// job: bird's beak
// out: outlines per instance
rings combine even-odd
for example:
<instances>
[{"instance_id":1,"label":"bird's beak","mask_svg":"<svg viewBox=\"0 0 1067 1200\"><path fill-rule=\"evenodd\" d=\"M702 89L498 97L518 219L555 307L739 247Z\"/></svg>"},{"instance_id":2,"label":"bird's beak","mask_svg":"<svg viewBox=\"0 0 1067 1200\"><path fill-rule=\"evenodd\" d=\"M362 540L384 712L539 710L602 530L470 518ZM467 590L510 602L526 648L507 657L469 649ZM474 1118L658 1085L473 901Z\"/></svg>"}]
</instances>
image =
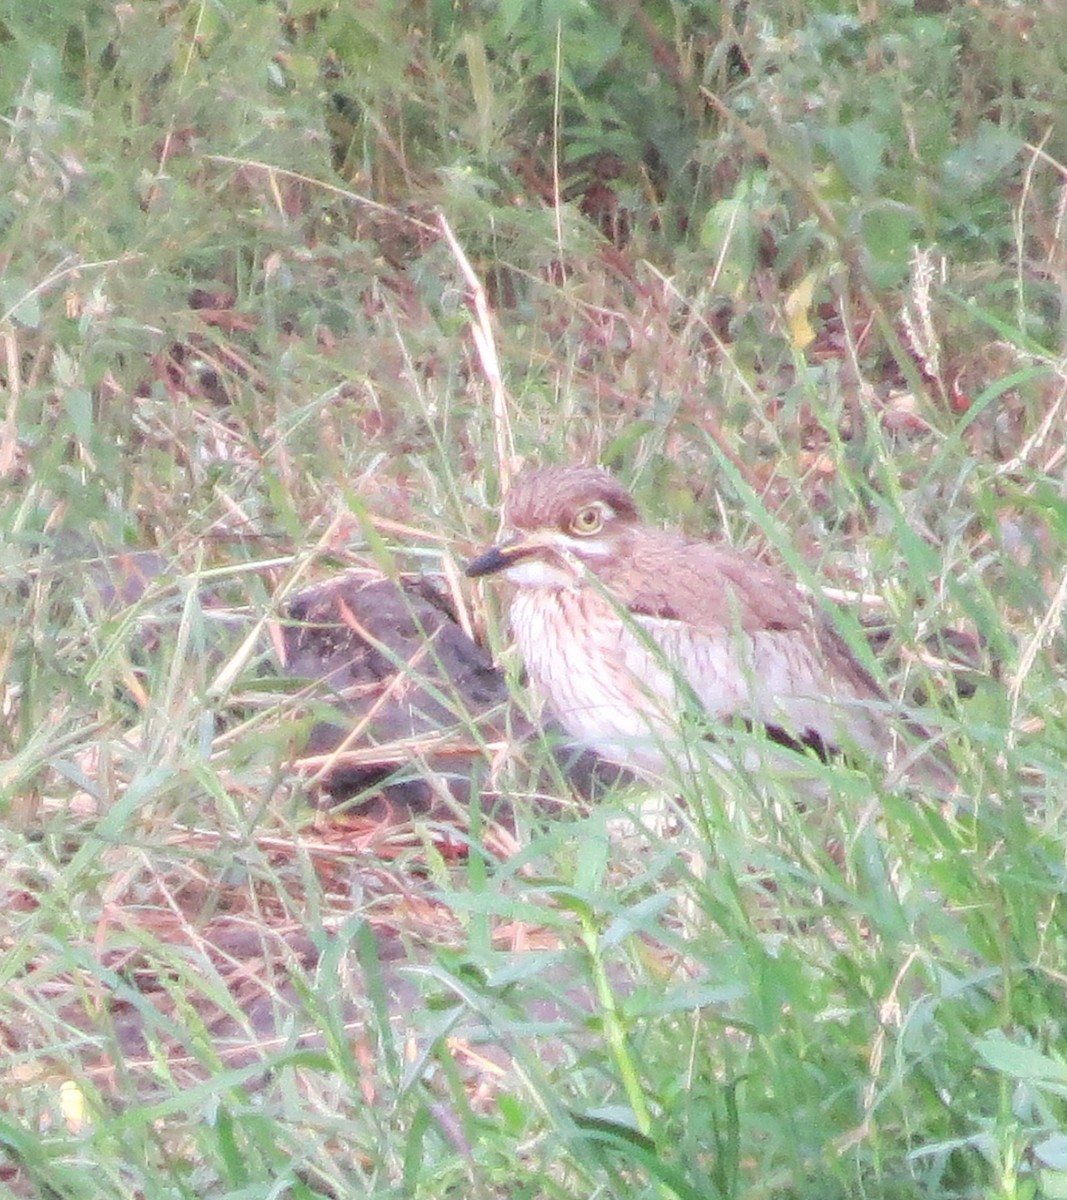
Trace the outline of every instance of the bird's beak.
<instances>
[{"instance_id":1,"label":"bird's beak","mask_svg":"<svg viewBox=\"0 0 1067 1200\"><path fill-rule=\"evenodd\" d=\"M471 578L480 577L500 572L540 549L539 543L515 536L493 546L470 562L465 571L466 576Z\"/></svg>"}]
</instances>

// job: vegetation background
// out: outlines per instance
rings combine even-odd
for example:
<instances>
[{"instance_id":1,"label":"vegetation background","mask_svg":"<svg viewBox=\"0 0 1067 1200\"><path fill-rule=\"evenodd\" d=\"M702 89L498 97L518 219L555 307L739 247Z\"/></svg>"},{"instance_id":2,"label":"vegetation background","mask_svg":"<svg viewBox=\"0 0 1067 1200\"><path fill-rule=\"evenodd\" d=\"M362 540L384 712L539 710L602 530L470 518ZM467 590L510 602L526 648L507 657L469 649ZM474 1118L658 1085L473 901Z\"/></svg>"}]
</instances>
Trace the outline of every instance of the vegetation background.
<instances>
[{"instance_id":1,"label":"vegetation background","mask_svg":"<svg viewBox=\"0 0 1067 1200\"><path fill-rule=\"evenodd\" d=\"M1067 1197L1065 754L1067 45L1060 2L597 0L160 0L0 3L0 673L0 1036L0 1185L32 1197ZM494 782L520 815L509 856L482 816L388 828L319 812L295 762L312 718L274 677L264 627L297 586L354 563L448 572L493 535L497 499L515 456L616 466L653 519L732 538L854 595L880 617L889 686L931 699L959 767L964 797L953 809L846 769L828 772L825 812L798 810L784 783L693 780L670 830L612 834L634 797L579 804L546 824L522 763L496 762ZM130 590L100 574L101 555L148 550L152 586ZM497 654L507 645L495 597L467 596L473 623ZM971 649L965 680L945 656L948 627Z\"/></svg>"}]
</instances>

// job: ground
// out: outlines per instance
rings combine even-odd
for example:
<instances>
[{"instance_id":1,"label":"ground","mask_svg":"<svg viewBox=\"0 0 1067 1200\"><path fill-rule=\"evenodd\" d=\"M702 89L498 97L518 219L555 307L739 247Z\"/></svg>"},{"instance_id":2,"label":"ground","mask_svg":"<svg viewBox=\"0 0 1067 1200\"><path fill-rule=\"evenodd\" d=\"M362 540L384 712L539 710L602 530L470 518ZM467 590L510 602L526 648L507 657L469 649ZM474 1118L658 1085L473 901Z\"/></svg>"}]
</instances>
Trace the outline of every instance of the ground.
<instances>
[{"instance_id":1,"label":"ground","mask_svg":"<svg viewBox=\"0 0 1067 1200\"><path fill-rule=\"evenodd\" d=\"M1058 5L618 4L64 3L2 10L0 193L0 605L0 945L3 951L0 1177L15 1195L569 1196L1056 1196L1065 1193L1061 909L1067 750L1063 617L1067 592L1063 340L1066 68ZM603 462L619 472L651 520L744 545L841 601L840 631L891 690L943 731L962 783L951 804L847 766L823 768L824 805L798 804L785 779L706 768L663 799L666 816L636 830L647 796L569 776L528 711L498 589L469 586L461 567L493 537L505 480L528 460ZM465 639L485 706L469 714L364 642L352 680L427 696L433 721L393 729L309 686L308 647L336 648L306 602L351 573L433 588ZM315 740L347 724L369 794L341 810L323 799L336 745ZM406 783L381 802L381 763L397 764ZM431 733L443 710L455 718L446 748Z\"/></svg>"}]
</instances>

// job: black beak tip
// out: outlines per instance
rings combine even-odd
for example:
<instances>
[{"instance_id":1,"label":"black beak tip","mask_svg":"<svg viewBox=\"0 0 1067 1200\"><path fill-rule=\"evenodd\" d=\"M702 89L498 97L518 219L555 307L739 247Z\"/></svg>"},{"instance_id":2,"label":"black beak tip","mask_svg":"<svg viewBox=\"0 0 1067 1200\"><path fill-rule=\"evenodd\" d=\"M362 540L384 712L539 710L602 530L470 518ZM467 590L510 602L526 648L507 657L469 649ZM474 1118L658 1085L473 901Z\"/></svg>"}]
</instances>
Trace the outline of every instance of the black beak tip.
<instances>
[{"instance_id":1,"label":"black beak tip","mask_svg":"<svg viewBox=\"0 0 1067 1200\"><path fill-rule=\"evenodd\" d=\"M465 569L465 575L469 578L477 578L498 572L508 565L509 559L498 547L492 547L470 562Z\"/></svg>"}]
</instances>

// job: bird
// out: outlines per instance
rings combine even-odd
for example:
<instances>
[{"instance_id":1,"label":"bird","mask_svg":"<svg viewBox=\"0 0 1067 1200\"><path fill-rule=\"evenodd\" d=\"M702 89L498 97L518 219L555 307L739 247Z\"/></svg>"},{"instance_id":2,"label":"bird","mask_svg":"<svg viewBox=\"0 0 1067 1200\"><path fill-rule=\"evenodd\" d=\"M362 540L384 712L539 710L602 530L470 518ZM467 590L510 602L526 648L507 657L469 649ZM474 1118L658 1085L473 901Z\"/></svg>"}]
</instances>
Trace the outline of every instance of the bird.
<instances>
[{"instance_id":1,"label":"bird","mask_svg":"<svg viewBox=\"0 0 1067 1200\"><path fill-rule=\"evenodd\" d=\"M931 749L932 735L897 708L837 631L827 611L783 571L733 546L645 524L631 495L612 473L596 466L530 466L516 476L505 497L499 538L465 567L468 578L502 575L515 585L509 623L530 684L570 739L641 778L663 780L683 774L691 763L694 717L698 741L715 745L741 727L796 755L881 761L886 770L944 792L955 786L953 770Z\"/></svg>"}]
</instances>

